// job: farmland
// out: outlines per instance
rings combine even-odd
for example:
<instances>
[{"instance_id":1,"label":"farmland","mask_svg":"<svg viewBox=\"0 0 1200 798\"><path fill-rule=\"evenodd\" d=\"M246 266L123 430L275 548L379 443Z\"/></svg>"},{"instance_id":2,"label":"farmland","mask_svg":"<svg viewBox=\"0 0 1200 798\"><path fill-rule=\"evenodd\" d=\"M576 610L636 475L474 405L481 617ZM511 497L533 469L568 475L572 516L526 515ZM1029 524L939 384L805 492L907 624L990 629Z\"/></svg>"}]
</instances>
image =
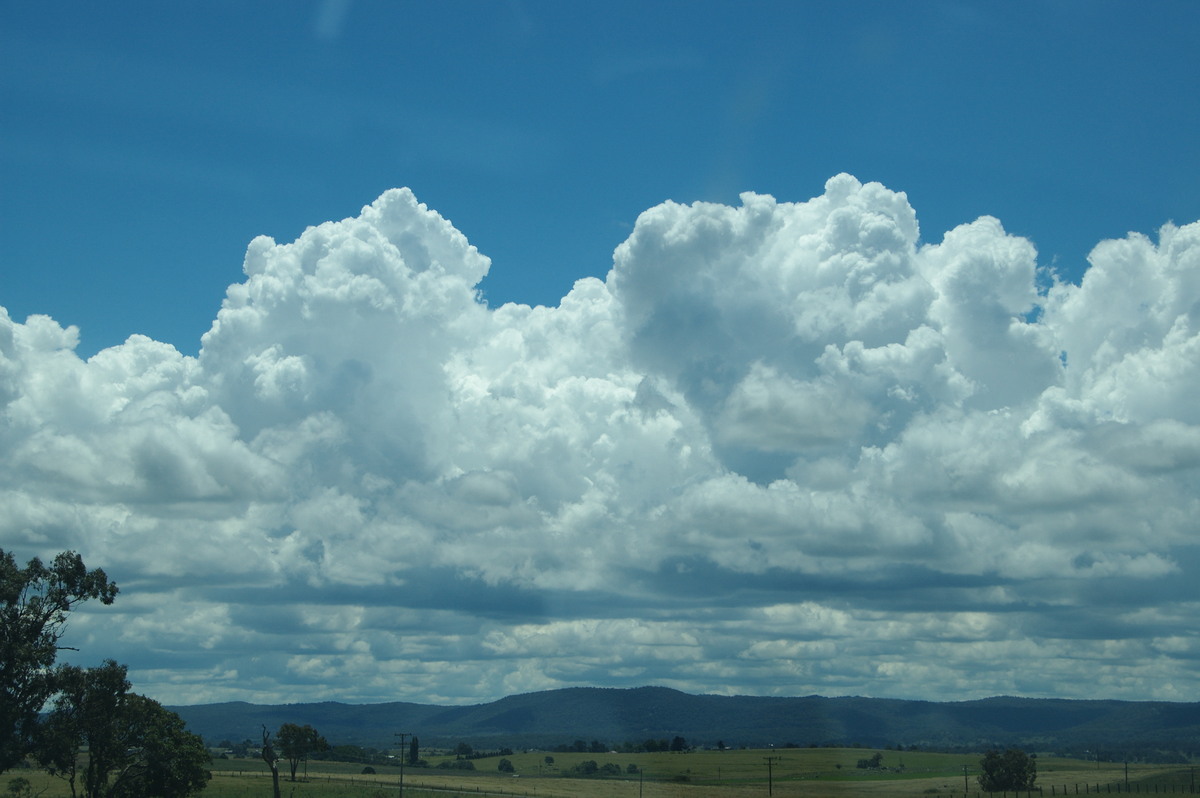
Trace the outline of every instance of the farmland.
<instances>
[{"instance_id":1,"label":"farmland","mask_svg":"<svg viewBox=\"0 0 1200 798\"><path fill-rule=\"evenodd\" d=\"M731 798L735 796L793 796L806 798L944 796L964 794L964 767L970 796L977 793L978 755L843 748L810 749L763 749L669 753L601 754L528 752L507 756L515 772L500 772L498 756L473 760L475 771L439 769L436 765L452 757L429 757L430 768L405 768L404 795L413 798L462 795L537 796L544 798L615 798L626 795L647 798ZM309 761L307 779L281 782L283 798L379 798L398 795L400 768L387 766L376 767L377 773L364 775L360 764ZM1126 773L1124 764L1042 756L1038 759L1039 783L1044 795L1084 794L1125 791ZM203 794L207 798L271 798L270 776L261 760L233 758L213 760L213 780ZM1139 793L1187 793L1192 788L1193 768L1185 765L1129 764L1127 790ZM66 783L38 773L9 771L6 780L22 774L34 784L33 794L46 798L62 798L71 795ZM609 778L570 778L567 773L588 760L618 766L622 775ZM881 769L857 768L858 760L882 753Z\"/></svg>"}]
</instances>

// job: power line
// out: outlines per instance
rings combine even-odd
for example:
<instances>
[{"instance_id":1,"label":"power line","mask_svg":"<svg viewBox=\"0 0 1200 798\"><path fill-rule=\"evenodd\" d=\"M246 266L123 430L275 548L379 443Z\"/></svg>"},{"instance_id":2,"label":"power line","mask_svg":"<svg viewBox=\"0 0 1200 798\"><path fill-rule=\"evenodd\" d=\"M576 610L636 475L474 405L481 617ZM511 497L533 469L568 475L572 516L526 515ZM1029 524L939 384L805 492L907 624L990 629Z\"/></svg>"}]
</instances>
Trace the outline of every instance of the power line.
<instances>
[{"instance_id":1,"label":"power line","mask_svg":"<svg viewBox=\"0 0 1200 798\"><path fill-rule=\"evenodd\" d=\"M399 796L402 798L404 786L404 764L407 754L405 747L405 738L411 735L407 733L395 733L394 736L399 738L400 742L400 767L399 790Z\"/></svg>"},{"instance_id":2,"label":"power line","mask_svg":"<svg viewBox=\"0 0 1200 798\"><path fill-rule=\"evenodd\" d=\"M768 756L763 757L766 761L768 768L768 795L773 796L773 763L779 761L783 758L779 756Z\"/></svg>"}]
</instances>

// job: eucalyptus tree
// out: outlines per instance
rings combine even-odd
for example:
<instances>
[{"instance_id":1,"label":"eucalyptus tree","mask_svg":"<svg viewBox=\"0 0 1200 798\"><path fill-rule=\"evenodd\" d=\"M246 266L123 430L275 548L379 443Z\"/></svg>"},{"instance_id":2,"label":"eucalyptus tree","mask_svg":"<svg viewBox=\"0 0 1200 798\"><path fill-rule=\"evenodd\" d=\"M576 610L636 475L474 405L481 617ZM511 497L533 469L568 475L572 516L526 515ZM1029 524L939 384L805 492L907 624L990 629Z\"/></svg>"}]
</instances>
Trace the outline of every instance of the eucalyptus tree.
<instances>
[{"instance_id":1,"label":"eucalyptus tree","mask_svg":"<svg viewBox=\"0 0 1200 798\"><path fill-rule=\"evenodd\" d=\"M295 782L298 765L302 761L306 763L308 758L311 754L326 750L330 747L326 740L310 725L299 726L293 723L283 723L277 733L276 738L280 754L288 761L290 769L290 781Z\"/></svg>"},{"instance_id":2,"label":"eucalyptus tree","mask_svg":"<svg viewBox=\"0 0 1200 798\"><path fill-rule=\"evenodd\" d=\"M1036 760L1021 750L1011 748L1003 752L996 750L989 750L981 760L980 765L981 772L977 779L982 789L989 792L1026 791L1032 790L1037 777Z\"/></svg>"},{"instance_id":3,"label":"eucalyptus tree","mask_svg":"<svg viewBox=\"0 0 1200 798\"><path fill-rule=\"evenodd\" d=\"M207 768L211 756L200 737L187 731L181 718L151 699L129 692L126 667L111 660L96 668L62 667L57 674L57 690L52 707L36 737L35 754L47 771L68 781L72 795L84 798L136 798L151 795L161 798L184 798L203 789L212 775Z\"/></svg>"},{"instance_id":4,"label":"eucalyptus tree","mask_svg":"<svg viewBox=\"0 0 1200 798\"><path fill-rule=\"evenodd\" d=\"M31 751L39 714L56 689L58 677L54 667L59 651L65 648L60 643L70 612L83 602L95 599L107 605L112 603L119 589L101 569L88 570L77 552L61 552L48 566L35 556L21 569L12 553L0 549L0 772L20 763Z\"/></svg>"}]
</instances>

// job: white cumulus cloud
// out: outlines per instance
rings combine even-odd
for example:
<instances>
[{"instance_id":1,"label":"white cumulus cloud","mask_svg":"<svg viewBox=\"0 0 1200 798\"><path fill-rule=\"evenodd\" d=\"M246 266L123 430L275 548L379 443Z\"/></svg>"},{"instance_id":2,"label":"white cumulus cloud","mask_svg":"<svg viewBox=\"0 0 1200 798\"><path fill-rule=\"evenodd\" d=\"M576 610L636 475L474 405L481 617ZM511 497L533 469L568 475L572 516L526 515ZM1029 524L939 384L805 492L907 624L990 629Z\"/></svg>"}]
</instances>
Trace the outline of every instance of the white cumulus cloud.
<instances>
[{"instance_id":1,"label":"white cumulus cloud","mask_svg":"<svg viewBox=\"0 0 1200 798\"><path fill-rule=\"evenodd\" d=\"M1005 693L1175 699L1194 690L1195 639L1170 618L1185 617L1196 572L1200 478L1200 222L1098 244L1080 284L1063 283L1040 264L1034 246L986 216L925 241L906 195L841 174L804 203L745 193L738 206L666 203L643 212L605 280L581 279L556 307L487 306L476 287L492 265L458 230L405 189L388 191L356 217L309 228L291 244L256 238L195 359L140 335L85 360L75 354L80 332L42 315L18 321L0 310L0 540L20 557L75 548L125 588L115 607L86 609L74 629L86 657L127 660L138 687L168 702L310 699L480 701L509 692L575 684L662 684L712 693L853 693L939 699Z\"/></svg>"}]
</instances>

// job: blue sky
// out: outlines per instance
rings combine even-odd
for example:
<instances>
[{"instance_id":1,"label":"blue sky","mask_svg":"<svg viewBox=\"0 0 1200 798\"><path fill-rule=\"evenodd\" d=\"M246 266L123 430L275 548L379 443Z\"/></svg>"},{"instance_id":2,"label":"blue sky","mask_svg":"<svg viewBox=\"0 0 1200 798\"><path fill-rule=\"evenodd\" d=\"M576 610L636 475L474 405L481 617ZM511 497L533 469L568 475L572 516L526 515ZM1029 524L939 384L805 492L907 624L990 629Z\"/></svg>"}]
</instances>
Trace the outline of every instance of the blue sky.
<instances>
[{"instance_id":1,"label":"blue sky","mask_svg":"<svg viewBox=\"0 0 1200 798\"><path fill-rule=\"evenodd\" d=\"M331 700L466 703L551 687L667 685L692 692L962 699L1001 694L1192 701L1197 691L1200 482L1200 107L1196 102L1200 8L1196 3L394 3L330 0L311 3L5 3L0 15L0 544L22 559L74 548L123 586L114 607L84 609L70 627L78 661L127 661L135 688L166 702Z\"/></svg>"},{"instance_id":2,"label":"blue sky","mask_svg":"<svg viewBox=\"0 0 1200 798\"><path fill-rule=\"evenodd\" d=\"M921 216L923 240L935 242L953 226L989 213L1039 246L1039 259L1077 280L1089 251L1101 239L1200 217L1197 104L1188 100L1198 72L1193 49L1200 14L1190 2L920 3L394 3L349 0L313 3L7 4L3 10L3 300L15 318L42 312L82 330L81 352L90 353L141 332L194 355L227 285L239 279L242 253L255 234L291 240L310 224L350 216L388 187L407 186L461 229L495 264L483 287L490 302L556 303L580 276L607 274L613 253L641 211L664 200L733 202L747 189L794 201L816 196L826 178L844 171L906 193Z\"/></svg>"}]
</instances>

